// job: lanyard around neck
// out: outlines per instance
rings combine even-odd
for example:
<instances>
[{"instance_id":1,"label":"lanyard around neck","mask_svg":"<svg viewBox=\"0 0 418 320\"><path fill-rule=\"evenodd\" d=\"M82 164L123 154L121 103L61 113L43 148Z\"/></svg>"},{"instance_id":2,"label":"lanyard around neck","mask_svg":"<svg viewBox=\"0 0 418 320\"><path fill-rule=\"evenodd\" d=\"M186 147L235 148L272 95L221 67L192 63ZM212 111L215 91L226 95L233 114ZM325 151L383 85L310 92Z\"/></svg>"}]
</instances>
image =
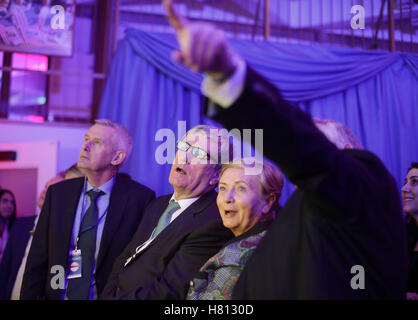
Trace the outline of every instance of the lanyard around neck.
<instances>
[{"instance_id":1,"label":"lanyard around neck","mask_svg":"<svg viewBox=\"0 0 418 320\"><path fill-rule=\"evenodd\" d=\"M87 179L86 176L84 180L83 191L82 206L81 210L79 227L78 231L78 235L75 240L75 250L77 250L79 241L81 234L86 232L92 229L98 225L105 216L107 213L110 205L110 201L106 209L102 215L98 218L96 223L93 225L83 230L81 230L81 228L82 222L88 209L88 207L85 213L84 211L85 207L85 203L87 191ZM90 201L90 206L95 204L93 202L89 197ZM98 201L98 200L99 199L95 200Z\"/></svg>"}]
</instances>

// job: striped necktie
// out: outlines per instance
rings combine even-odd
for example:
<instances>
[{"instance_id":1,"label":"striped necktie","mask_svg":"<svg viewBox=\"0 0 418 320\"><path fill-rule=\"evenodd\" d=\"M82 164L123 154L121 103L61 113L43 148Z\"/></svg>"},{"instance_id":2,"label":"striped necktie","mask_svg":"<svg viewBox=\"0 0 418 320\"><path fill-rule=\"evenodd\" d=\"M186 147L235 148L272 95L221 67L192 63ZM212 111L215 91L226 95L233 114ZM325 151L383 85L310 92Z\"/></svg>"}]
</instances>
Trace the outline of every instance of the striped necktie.
<instances>
[{"instance_id":1,"label":"striped necktie","mask_svg":"<svg viewBox=\"0 0 418 320\"><path fill-rule=\"evenodd\" d=\"M88 196L90 197L91 203L82 220L79 233L79 249L81 250L82 260L82 277L78 278L70 279L68 283L67 294L68 299L73 300L87 300L89 297L92 276L94 268L97 231L98 213L97 200L99 196L106 194L102 191L97 191L93 189L87 192Z\"/></svg>"}]
</instances>

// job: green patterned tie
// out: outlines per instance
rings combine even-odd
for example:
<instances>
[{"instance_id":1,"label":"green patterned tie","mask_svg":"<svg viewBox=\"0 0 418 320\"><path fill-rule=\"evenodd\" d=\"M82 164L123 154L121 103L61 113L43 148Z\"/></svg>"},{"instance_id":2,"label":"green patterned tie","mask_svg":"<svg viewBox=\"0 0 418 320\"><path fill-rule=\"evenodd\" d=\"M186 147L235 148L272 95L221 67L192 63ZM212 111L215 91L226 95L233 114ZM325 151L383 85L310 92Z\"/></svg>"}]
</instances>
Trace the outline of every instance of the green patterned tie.
<instances>
[{"instance_id":1,"label":"green patterned tie","mask_svg":"<svg viewBox=\"0 0 418 320\"><path fill-rule=\"evenodd\" d=\"M154 238L170 223L172 216L172 214L180 208L179 204L174 200L170 200L169 204L161 216L158 223L154 233L152 238Z\"/></svg>"}]
</instances>

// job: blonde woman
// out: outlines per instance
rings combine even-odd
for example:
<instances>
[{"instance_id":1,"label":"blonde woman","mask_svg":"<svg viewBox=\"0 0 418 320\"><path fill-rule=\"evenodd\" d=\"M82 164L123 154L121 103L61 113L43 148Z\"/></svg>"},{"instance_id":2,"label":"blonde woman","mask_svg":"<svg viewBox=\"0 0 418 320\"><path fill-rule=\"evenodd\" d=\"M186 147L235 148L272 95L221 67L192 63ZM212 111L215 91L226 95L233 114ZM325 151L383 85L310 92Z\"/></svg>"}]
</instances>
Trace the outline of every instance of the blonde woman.
<instances>
[{"instance_id":1,"label":"blonde woman","mask_svg":"<svg viewBox=\"0 0 418 320\"><path fill-rule=\"evenodd\" d=\"M191 283L187 298L189 300L227 300L231 299L234 286L247 261L265 234L270 222L275 218L278 207L278 201L280 197L284 182L283 176L279 170L270 164L252 160L252 165L245 159L241 159L237 162L223 165L220 177L217 203L224 226L232 231L235 237L226 244L223 248L202 266L198 275ZM258 175L248 173L254 165L258 166L263 169Z\"/></svg>"}]
</instances>

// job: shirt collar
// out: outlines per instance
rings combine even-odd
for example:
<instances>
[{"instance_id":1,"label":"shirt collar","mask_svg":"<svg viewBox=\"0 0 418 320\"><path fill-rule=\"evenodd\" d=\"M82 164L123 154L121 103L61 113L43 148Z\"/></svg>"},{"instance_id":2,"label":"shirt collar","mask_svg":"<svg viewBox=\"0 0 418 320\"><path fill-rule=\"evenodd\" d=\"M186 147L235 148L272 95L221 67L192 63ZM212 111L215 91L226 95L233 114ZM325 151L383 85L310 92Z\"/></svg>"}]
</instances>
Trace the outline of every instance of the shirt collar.
<instances>
[{"instance_id":1,"label":"shirt collar","mask_svg":"<svg viewBox=\"0 0 418 320\"><path fill-rule=\"evenodd\" d=\"M109 195L111 192L113 188L115 181L115 176L114 176L105 183L99 187L98 188L94 188L87 180L87 185L86 192L87 192L93 189L98 189L102 191L107 195Z\"/></svg>"},{"instance_id":2,"label":"shirt collar","mask_svg":"<svg viewBox=\"0 0 418 320\"><path fill-rule=\"evenodd\" d=\"M200 196L192 198L187 199L177 200L175 199L174 194L173 194L170 200L175 200L179 205L182 211L184 211L186 209L196 201L200 198Z\"/></svg>"}]
</instances>

